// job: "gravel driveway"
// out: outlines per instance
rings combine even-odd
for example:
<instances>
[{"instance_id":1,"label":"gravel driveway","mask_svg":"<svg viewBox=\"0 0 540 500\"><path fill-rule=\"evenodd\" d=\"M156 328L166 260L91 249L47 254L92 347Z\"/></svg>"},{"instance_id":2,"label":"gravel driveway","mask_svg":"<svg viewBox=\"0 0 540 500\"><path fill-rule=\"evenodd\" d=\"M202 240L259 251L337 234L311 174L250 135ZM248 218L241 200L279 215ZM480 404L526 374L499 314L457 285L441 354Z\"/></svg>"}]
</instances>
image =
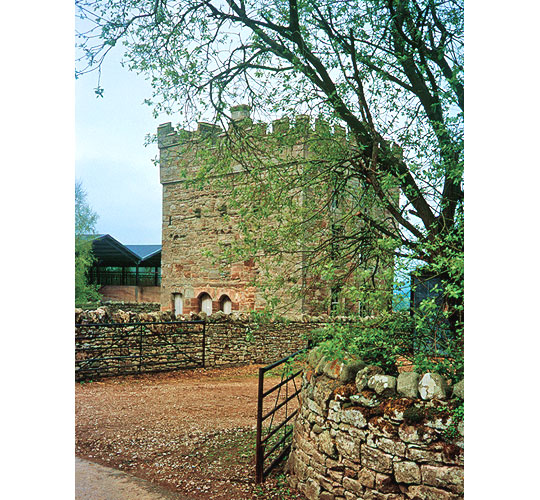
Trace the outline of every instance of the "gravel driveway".
<instances>
[{"instance_id":1,"label":"gravel driveway","mask_svg":"<svg viewBox=\"0 0 540 500\"><path fill-rule=\"evenodd\" d=\"M278 472L261 487L254 484L254 453L258 366L253 365L236 368L220 369L202 369L162 374L120 377L76 384L75 392L76 412L76 456L126 472L134 476L148 480L191 499L220 500L274 499L303 498L289 491ZM264 386L277 380L268 378Z\"/></svg>"}]
</instances>

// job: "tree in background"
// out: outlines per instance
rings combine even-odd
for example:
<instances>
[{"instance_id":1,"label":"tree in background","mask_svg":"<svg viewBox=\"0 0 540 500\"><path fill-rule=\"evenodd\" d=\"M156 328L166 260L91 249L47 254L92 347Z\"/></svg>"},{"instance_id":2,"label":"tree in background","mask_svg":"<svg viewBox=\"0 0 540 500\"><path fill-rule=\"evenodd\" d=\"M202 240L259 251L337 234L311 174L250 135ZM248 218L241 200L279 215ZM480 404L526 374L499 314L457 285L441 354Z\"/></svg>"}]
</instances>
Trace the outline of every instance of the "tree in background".
<instances>
[{"instance_id":1,"label":"tree in background","mask_svg":"<svg viewBox=\"0 0 540 500\"><path fill-rule=\"evenodd\" d=\"M85 303L99 300L100 297L95 286L88 284L87 273L94 260L92 253L92 240L91 236L95 233L95 225L99 216L89 207L87 200L87 195L81 182L77 181L75 185L75 298L76 304Z\"/></svg>"},{"instance_id":2,"label":"tree in background","mask_svg":"<svg viewBox=\"0 0 540 500\"><path fill-rule=\"evenodd\" d=\"M426 303L424 315L416 315L417 331L434 323L426 318L429 312L441 311L454 337L461 335L463 326L463 136L464 100L463 49L463 2L459 0L341 0L323 1L293 0L77 0L78 13L88 28L81 36L80 52L87 65L78 68L78 75L100 69L103 58L117 44L124 44L127 67L148 77L155 91L149 102L157 112L179 113L184 125L203 117L230 122L229 105L248 102L260 118L282 114L307 114L333 125L344 125L348 131L347 146L341 148L333 135L320 126L313 146L320 151L299 169L289 162L278 165L285 174L268 174L270 161L249 134L234 134L235 127L228 128L229 148L222 161L208 161L204 175L227 173L232 161L242 164L261 189L233 189L245 222L244 248L277 256L294 250L305 253L306 243L294 246L307 233L317 208L294 203L296 187L327 194L320 206L327 212L342 204L319 245L312 245L307 263L352 300L371 300L378 288L346 286L350 267L342 262L364 262L359 272L374 270L381 259L400 258L409 267L416 262L441 279L443 304ZM283 222L277 231L257 232L257 219L277 213ZM96 93L103 92L98 78Z\"/></svg>"}]
</instances>

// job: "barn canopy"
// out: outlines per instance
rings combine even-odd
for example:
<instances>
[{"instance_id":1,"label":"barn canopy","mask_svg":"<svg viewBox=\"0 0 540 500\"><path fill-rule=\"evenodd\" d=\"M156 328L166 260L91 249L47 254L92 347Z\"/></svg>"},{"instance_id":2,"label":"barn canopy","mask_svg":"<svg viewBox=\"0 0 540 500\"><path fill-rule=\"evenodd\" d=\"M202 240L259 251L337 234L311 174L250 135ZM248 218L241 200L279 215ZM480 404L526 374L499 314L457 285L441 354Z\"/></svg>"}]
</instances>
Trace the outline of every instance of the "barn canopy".
<instances>
[{"instance_id":1,"label":"barn canopy","mask_svg":"<svg viewBox=\"0 0 540 500\"><path fill-rule=\"evenodd\" d=\"M92 251L96 259L96 265L104 267L133 267L137 266L144 267L161 267L161 245L124 245L106 233L105 235L99 235L89 236L92 240Z\"/></svg>"}]
</instances>

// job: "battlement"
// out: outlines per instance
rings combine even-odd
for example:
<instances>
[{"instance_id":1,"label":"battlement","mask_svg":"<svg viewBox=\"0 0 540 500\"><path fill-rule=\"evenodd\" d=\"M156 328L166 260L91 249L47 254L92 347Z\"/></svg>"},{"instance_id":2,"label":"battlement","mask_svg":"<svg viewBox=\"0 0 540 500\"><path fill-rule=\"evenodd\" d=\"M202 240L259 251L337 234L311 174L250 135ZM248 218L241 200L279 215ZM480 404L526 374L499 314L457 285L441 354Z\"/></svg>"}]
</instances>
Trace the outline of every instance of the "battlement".
<instances>
[{"instance_id":1,"label":"battlement","mask_svg":"<svg viewBox=\"0 0 540 500\"><path fill-rule=\"evenodd\" d=\"M346 128L339 125L331 126L327 121L317 118L313 123L308 115L301 114L296 116L293 123L288 115L272 121L271 125L263 122L253 123L250 105L242 104L230 108L231 116L228 131L233 129L242 130L254 136L277 136L281 137L291 132L296 134L315 135L329 134L342 141L346 141L347 135ZM183 129L177 130L172 126L171 121L158 126L157 134L158 140L158 148L163 149L173 146L193 144L209 138L216 140L226 136L225 130L218 125L205 122L199 122L195 131Z\"/></svg>"}]
</instances>

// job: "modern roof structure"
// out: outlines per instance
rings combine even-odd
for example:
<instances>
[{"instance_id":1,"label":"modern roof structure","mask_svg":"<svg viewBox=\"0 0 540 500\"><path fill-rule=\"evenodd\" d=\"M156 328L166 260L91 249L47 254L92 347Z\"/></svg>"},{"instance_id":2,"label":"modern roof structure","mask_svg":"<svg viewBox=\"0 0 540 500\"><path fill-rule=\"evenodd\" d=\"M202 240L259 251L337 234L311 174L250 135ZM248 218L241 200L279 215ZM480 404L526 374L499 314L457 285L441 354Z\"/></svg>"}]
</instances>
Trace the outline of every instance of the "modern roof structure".
<instances>
[{"instance_id":1,"label":"modern roof structure","mask_svg":"<svg viewBox=\"0 0 540 500\"><path fill-rule=\"evenodd\" d=\"M124 245L128 249L139 256L144 264L140 265L155 267L161 265L161 245Z\"/></svg>"},{"instance_id":2,"label":"modern roof structure","mask_svg":"<svg viewBox=\"0 0 540 500\"><path fill-rule=\"evenodd\" d=\"M87 235L92 241L92 251L97 261L97 266L116 267L133 267L137 266L148 267L161 267L161 245L124 245L108 234L103 234L99 235Z\"/></svg>"}]
</instances>

